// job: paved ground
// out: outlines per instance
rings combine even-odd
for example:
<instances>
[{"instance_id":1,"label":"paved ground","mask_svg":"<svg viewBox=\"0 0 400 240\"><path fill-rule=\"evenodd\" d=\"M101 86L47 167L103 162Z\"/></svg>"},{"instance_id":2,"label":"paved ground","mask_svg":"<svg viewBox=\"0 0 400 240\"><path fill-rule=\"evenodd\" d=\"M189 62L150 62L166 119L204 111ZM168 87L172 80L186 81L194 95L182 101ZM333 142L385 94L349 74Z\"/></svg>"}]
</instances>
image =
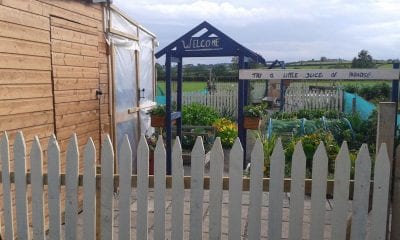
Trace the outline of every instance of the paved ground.
<instances>
[{"instance_id":1,"label":"paved ground","mask_svg":"<svg viewBox=\"0 0 400 240\"><path fill-rule=\"evenodd\" d=\"M261 218L261 233L262 239L267 239L268 229L268 193L264 193L263 200L263 204ZM244 191L242 201L242 239L247 239L248 234L247 229L248 224L247 213L249 202L249 193ZM228 239L228 192L224 191L223 195L222 214L222 239ZM190 205L190 190L185 190L184 215L184 239L189 239ZM289 217L289 199L288 195L285 195L283 204L284 206L283 212L282 239L288 239ZM208 191L205 191L204 197L203 214L203 239L208 239L209 219L209 211L208 207L209 201ZM303 239L309 239L310 215L310 200L308 197L305 203L304 212L303 235ZM171 240L171 194L169 190L167 195L166 208L166 238ZM153 239L154 217L154 209L153 192L149 192L149 214L148 218L149 228L149 239ZM325 239L330 239L330 233L331 229L330 220L332 207L330 201L327 199L326 204L325 231ZM136 193L134 191L131 208L132 216L132 235L133 239L136 239L136 211L137 209L135 197ZM118 222L119 218L118 199L116 195L115 200L114 223L114 235L115 239L118 239ZM82 216L80 215L78 223L78 229L79 235L78 239L82 239Z\"/></svg>"},{"instance_id":2,"label":"paved ground","mask_svg":"<svg viewBox=\"0 0 400 240\"><path fill-rule=\"evenodd\" d=\"M261 233L262 239L267 239L268 231L268 193L264 193L263 200L263 204L261 218L261 225L262 223ZM226 190L223 195L222 216L222 239L228 239L228 193ZM247 231L248 220L247 216L247 212L249 204L249 193L244 191L242 201L242 238L247 239L248 232ZM285 194L283 205L284 205L283 213L282 236L283 239L288 238L289 220L289 197ZM190 199L190 192L188 189L185 193L184 222L185 223L184 230L185 239L189 239ZM305 204L304 212L303 239L309 239L310 215L310 199L307 197ZM208 239L208 219L209 215L208 202L208 191L205 191L203 210L203 239ZM331 227L330 222L332 206L328 199L326 202L325 233L326 240L330 238ZM166 235L168 239L170 239L171 221L171 202L170 194L168 194L167 201L166 229L167 233ZM149 217L149 239L152 239L153 229L153 207L152 192L150 195L149 210L150 208ZM132 206L133 223L135 222L136 212L136 205L134 200ZM116 211L115 218L116 226L118 223L118 211ZM132 229L134 233L136 229Z\"/></svg>"}]
</instances>

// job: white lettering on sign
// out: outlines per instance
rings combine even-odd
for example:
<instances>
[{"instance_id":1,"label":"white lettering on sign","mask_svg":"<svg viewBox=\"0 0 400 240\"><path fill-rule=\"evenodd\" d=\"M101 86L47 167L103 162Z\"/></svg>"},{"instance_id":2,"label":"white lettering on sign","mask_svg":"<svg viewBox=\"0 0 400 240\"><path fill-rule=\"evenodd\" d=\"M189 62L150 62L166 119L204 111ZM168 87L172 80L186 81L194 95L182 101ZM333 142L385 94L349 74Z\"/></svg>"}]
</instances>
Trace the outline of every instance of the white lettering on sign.
<instances>
[{"instance_id":1,"label":"white lettering on sign","mask_svg":"<svg viewBox=\"0 0 400 240\"><path fill-rule=\"evenodd\" d=\"M203 49L212 50L217 50L221 49L220 40L220 38L214 38L190 38L189 41L182 40L182 45L185 50L205 50Z\"/></svg>"},{"instance_id":2,"label":"white lettering on sign","mask_svg":"<svg viewBox=\"0 0 400 240\"><path fill-rule=\"evenodd\" d=\"M318 69L319 70L305 69L288 70L284 69L275 70L267 69L240 69L239 72L239 79L247 80L266 79L294 79L292 80L301 79L306 79L317 80L321 79L356 80L365 80L369 79L384 80L393 80L400 79L400 69L328 69L324 70Z\"/></svg>"}]
</instances>

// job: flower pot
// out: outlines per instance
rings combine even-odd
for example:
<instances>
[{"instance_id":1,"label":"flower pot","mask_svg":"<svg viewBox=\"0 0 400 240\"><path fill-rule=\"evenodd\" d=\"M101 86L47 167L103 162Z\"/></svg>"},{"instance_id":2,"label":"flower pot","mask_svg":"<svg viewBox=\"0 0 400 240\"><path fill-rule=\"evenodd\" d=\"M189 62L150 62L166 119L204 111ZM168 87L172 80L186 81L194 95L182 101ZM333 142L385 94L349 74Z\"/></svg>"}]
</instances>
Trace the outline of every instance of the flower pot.
<instances>
[{"instance_id":1,"label":"flower pot","mask_svg":"<svg viewBox=\"0 0 400 240\"><path fill-rule=\"evenodd\" d=\"M164 127L165 123L165 116L151 116L151 126L154 127Z\"/></svg>"},{"instance_id":2,"label":"flower pot","mask_svg":"<svg viewBox=\"0 0 400 240\"><path fill-rule=\"evenodd\" d=\"M151 126L154 127L165 127L165 116L151 116ZM172 124L175 125L176 120L172 120Z\"/></svg>"},{"instance_id":3,"label":"flower pot","mask_svg":"<svg viewBox=\"0 0 400 240\"><path fill-rule=\"evenodd\" d=\"M244 127L245 129L258 130L259 128L260 122L260 118L254 117L245 117L244 120Z\"/></svg>"}]
</instances>

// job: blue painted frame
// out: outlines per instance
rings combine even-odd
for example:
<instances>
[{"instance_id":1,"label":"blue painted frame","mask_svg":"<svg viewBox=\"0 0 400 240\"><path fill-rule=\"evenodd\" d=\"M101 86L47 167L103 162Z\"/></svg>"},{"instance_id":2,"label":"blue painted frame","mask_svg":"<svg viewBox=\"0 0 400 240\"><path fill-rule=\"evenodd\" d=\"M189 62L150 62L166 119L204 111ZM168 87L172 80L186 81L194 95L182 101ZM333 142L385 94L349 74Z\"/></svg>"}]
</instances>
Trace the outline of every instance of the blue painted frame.
<instances>
[{"instance_id":1,"label":"blue painted frame","mask_svg":"<svg viewBox=\"0 0 400 240\"><path fill-rule=\"evenodd\" d=\"M200 24L155 54L155 58L159 58L165 54L166 80L166 132L167 174L171 175L172 139L172 130L171 121L177 118L177 136L181 137L182 121L181 114L177 114L176 116L172 116L171 111L171 66L172 62L178 63L177 98L177 111L180 113L182 109L182 83L183 79L182 68L182 61L184 57L224 57L235 56L239 57L239 69L249 68L249 61L266 65L265 59L260 55L238 43L228 36L207 22L205 21ZM248 101L248 90L249 82L239 78L238 89L238 129L239 137L244 147L246 146L246 131L243 127L243 109ZM204 29L207 30L199 36L195 35ZM245 167L246 161L244 157L243 167Z\"/></svg>"}]
</instances>

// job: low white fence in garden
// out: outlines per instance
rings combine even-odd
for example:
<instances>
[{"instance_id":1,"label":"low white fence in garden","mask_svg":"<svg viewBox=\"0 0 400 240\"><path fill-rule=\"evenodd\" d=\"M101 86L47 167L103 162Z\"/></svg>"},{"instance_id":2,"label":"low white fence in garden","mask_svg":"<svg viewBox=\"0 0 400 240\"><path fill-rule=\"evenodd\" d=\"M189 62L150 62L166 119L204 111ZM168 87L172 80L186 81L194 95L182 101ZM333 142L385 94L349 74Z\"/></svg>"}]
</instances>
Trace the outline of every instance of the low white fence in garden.
<instances>
[{"instance_id":1,"label":"low white fence in garden","mask_svg":"<svg viewBox=\"0 0 400 240\"><path fill-rule=\"evenodd\" d=\"M190 92L182 92L182 105L186 105L194 103L199 103L210 107L214 109L220 113L230 113L234 115L232 116L237 116L238 100L238 96L237 91L218 91L214 93ZM172 96L173 99L176 99L176 92Z\"/></svg>"},{"instance_id":2,"label":"low white fence in garden","mask_svg":"<svg viewBox=\"0 0 400 240\"><path fill-rule=\"evenodd\" d=\"M317 109L336 110L341 111L343 103L343 90L339 89L332 90L328 90L318 89L310 90L308 86L300 86L297 85L288 87L285 93L285 101L284 108L285 112L292 112L297 111L303 109Z\"/></svg>"},{"instance_id":3,"label":"low white fence in garden","mask_svg":"<svg viewBox=\"0 0 400 240\"><path fill-rule=\"evenodd\" d=\"M265 228L260 220L262 212L262 191L269 191L268 232L268 239L281 239L282 225L283 191L290 191L289 239L297 239L302 236L305 191L312 189L311 202L310 239L324 239L324 220L327 189L333 189L332 232L331 239L345 239L349 204L349 194L353 195L351 239L366 239L368 231L371 239L385 239L387 224L390 171L390 164L385 143L382 145L375 161L371 225L368 225L368 207L371 179L371 159L366 145L362 145L356 161L354 182L350 181L350 170L351 166L347 144L343 144L335 162L334 181L327 181L328 159L324 145L320 144L314 156L312 170L312 180L305 179L306 159L301 143L296 144L292 162L291 180L284 179L285 157L281 142L278 140L270 160L270 179L263 178L264 160L263 146L258 139L251 155L251 167L250 178L243 177L243 149L238 139L230 152L229 178L223 177L224 157L219 137L210 152L210 173L208 178L204 176L205 153L201 138L199 136L191 154L191 178L183 175L182 152L179 139L175 141L172 157L172 176L166 176L166 154L162 140L158 140L155 152L154 176L148 176L149 149L143 136L139 142L137 156L137 175L132 175L132 156L129 142L126 137L120 149L118 174L114 174L114 152L109 136L104 139L101 151L101 174L96 174L96 150L91 139L87 143L83 157L79 157L76 135L72 136L67 152L65 173L60 173L60 152L56 139L51 136L47 150L48 169L43 171L42 149L37 137L34 141L30 153L30 171L27 173L26 149L22 133L18 133L13 147L15 172L10 172L9 140L5 134L0 141L0 151L2 170L1 176L3 192L2 201L4 205L2 239L44 239L46 232L44 209L48 210L49 220L48 233L49 239L61 239L61 223L65 220L65 239L76 239L78 211L78 189L83 189L83 239L95 239L97 233L101 239L113 239L114 215L114 202L118 201L119 214L118 227L119 239L148 239L148 200L149 184L154 190L154 239L183 239L184 213L184 188L188 186L191 190L190 207L190 239L202 239L203 219L203 195L205 189L209 189L209 227L209 239L220 239L222 218L222 190L229 190L228 239L241 239L242 191L250 191L248 211L248 239L260 239L261 228ZM172 188L172 236L166 236L166 188ZM136 236L131 236L131 200L133 188L136 188L137 205ZM61 219L60 189L63 184L66 191L65 218ZM79 175L78 168L80 158L84 163L84 173ZM27 196L27 184L31 185L31 202ZM49 192L44 205L44 185ZM15 186L15 216L14 209L12 191ZM29 222L28 209L32 209L32 222ZM113 199L113 193L118 189L119 199ZM353 194L348 190L354 187Z\"/></svg>"}]
</instances>

